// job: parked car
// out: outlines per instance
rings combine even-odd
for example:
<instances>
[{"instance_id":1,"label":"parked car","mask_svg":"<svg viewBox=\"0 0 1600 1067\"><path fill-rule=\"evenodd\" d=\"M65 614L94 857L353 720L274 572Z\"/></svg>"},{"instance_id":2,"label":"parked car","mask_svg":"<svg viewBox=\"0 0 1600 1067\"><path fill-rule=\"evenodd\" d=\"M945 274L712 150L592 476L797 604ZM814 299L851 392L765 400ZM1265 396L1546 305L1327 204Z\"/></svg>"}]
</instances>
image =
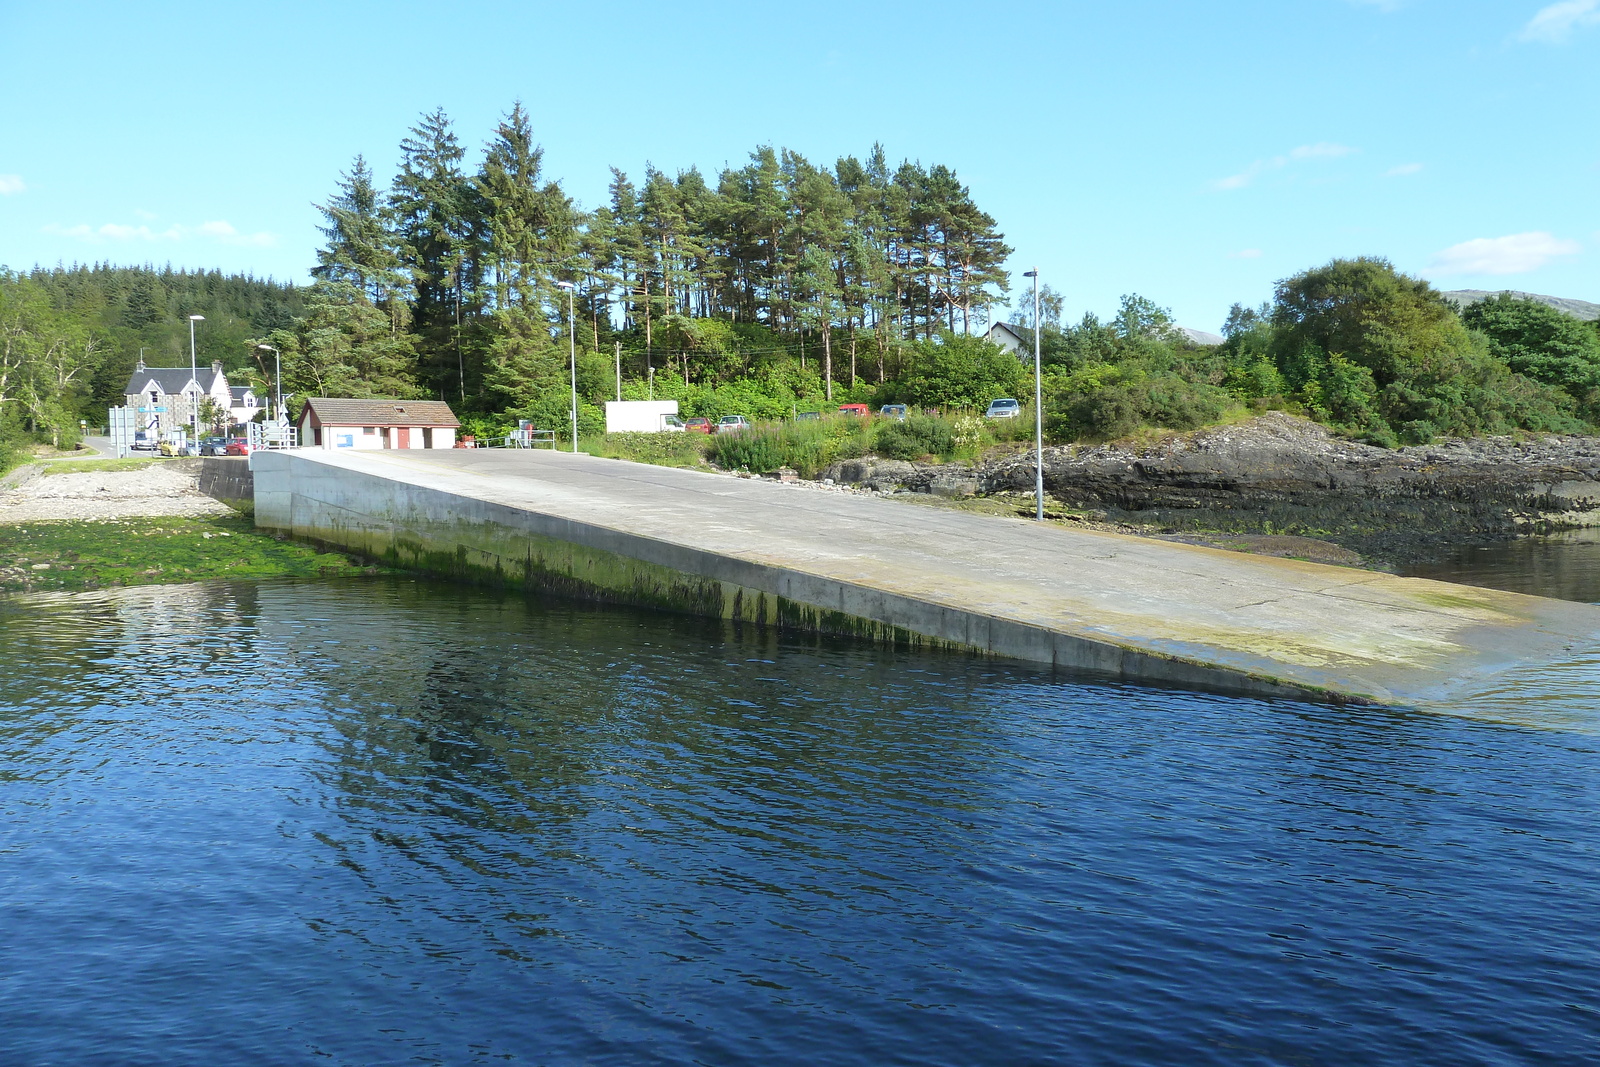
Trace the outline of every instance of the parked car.
<instances>
[{"instance_id":1,"label":"parked car","mask_svg":"<svg viewBox=\"0 0 1600 1067\"><path fill-rule=\"evenodd\" d=\"M750 428L750 421L743 415L728 415L722 417L719 421L716 428L716 433L727 433L741 431Z\"/></svg>"},{"instance_id":2,"label":"parked car","mask_svg":"<svg viewBox=\"0 0 1600 1067\"><path fill-rule=\"evenodd\" d=\"M226 454L225 450L229 439L222 436L215 436L204 439L199 445L199 454L203 456L222 456Z\"/></svg>"},{"instance_id":3,"label":"parked car","mask_svg":"<svg viewBox=\"0 0 1600 1067\"><path fill-rule=\"evenodd\" d=\"M906 405L902 404L890 404L881 406L879 414L882 417L891 418L902 421L906 420L908 413L908 409Z\"/></svg>"},{"instance_id":4,"label":"parked car","mask_svg":"<svg viewBox=\"0 0 1600 1067\"><path fill-rule=\"evenodd\" d=\"M684 432L686 428L684 422L679 416L671 414L662 415L662 430L672 432Z\"/></svg>"},{"instance_id":5,"label":"parked car","mask_svg":"<svg viewBox=\"0 0 1600 1067\"><path fill-rule=\"evenodd\" d=\"M712 423L708 418L700 417L692 417L684 421L684 428L686 432L709 434L715 432Z\"/></svg>"},{"instance_id":6,"label":"parked car","mask_svg":"<svg viewBox=\"0 0 1600 1067\"><path fill-rule=\"evenodd\" d=\"M169 440L159 442L157 450L160 455L170 457L176 457L182 455L184 451L176 442Z\"/></svg>"},{"instance_id":7,"label":"parked car","mask_svg":"<svg viewBox=\"0 0 1600 1067\"><path fill-rule=\"evenodd\" d=\"M991 419L1017 418L1021 416L1022 410L1019 401L1009 398L992 400L985 413L985 417Z\"/></svg>"},{"instance_id":8,"label":"parked car","mask_svg":"<svg viewBox=\"0 0 1600 1067\"><path fill-rule=\"evenodd\" d=\"M251 452L251 447L247 438L231 438L225 446L225 456L248 456Z\"/></svg>"},{"instance_id":9,"label":"parked car","mask_svg":"<svg viewBox=\"0 0 1600 1067\"><path fill-rule=\"evenodd\" d=\"M841 404L838 409L838 413L842 415L866 417L870 415L870 410L869 406L863 403Z\"/></svg>"},{"instance_id":10,"label":"parked car","mask_svg":"<svg viewBox=\"0 0 1600 1067\"><path fill-rule=\"evenodd\" d=\"M820 420L822 416L821 412L815 411L801 411L796 413L794 417L796 421L807 420Z\"/></svg>"},{"instance_id":11,"label":"parked car","mask_svg":"<svg viewBox=\"0 0 1600 1067\"><path fill-rule=\"evenodd\" d=\"M155 452L159 450L159 446L157 440L145 431L136 431L131 447L133 451L146 451Z\"/></svg>"}]
</instances>

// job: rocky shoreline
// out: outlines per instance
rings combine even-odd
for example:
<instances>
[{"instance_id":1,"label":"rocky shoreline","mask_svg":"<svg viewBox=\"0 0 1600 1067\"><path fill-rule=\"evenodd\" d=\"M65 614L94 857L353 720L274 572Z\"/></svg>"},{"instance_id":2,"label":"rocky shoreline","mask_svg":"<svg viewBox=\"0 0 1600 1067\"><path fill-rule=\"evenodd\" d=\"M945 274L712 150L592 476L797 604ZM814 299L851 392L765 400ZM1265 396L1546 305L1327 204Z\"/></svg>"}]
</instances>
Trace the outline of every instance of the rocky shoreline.
<instances>
[{"instance_id":1,"label":"rocky shoreline","mask_svg":"<svg viewBox=\"0 0 1600 1067\"><path fill-rule=\"evenodd\" d=\"M1433 559L1462 544L1503 542L1520 535L1600 525L1600 438L1551 436L1455 440L1391 450L1338 438L1317 423L1281 413L1270 413L1245 422L1133 443L1048 447L1043 452L1047 508L1077 518L1209 543L1223 538L1290 538L1332 543L1379 566ZM1031 452L992 458L976 464L919 464L871 457L834 463L818 478L880 491L911 491L955 498L1026 493L1031 504L1035 464Z\"/></svg>"}]
</instances>

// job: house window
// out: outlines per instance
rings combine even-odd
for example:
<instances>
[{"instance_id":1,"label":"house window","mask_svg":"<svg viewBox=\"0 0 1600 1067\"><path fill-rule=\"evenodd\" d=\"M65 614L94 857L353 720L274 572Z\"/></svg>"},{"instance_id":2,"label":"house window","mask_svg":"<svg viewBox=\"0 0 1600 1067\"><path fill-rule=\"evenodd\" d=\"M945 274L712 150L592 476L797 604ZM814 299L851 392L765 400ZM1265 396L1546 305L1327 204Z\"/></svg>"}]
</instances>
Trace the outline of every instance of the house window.
<instances>
[{"instance_id":1,"label":"house window","mask_svg":"<svg viewBox=\"0 0 1600 1067\"><path fill-rule=\"evenodd\" d=\"M375 426L367 426L363 428L363 434L368 435L373 435L377 432Z\"/></svg>"},{"instance_id":2,"label":"house window","mask_svg":"<svg viewBox=\"0 0 1600 1067\"><path fill-rule=\"evenodd\" d=\"M159 390L152 390L150 396L150 402L152 406L159 405L160 401L159 396L160 398Z\"/></svg>"}]
</instances>

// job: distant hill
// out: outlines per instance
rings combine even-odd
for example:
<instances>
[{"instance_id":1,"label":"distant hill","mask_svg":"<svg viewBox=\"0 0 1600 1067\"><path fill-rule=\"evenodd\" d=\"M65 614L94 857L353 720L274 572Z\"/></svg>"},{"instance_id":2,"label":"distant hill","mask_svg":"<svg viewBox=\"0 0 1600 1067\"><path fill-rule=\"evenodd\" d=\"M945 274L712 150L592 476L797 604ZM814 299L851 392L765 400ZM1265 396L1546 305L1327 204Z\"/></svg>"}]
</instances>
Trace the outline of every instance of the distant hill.
<instances>
[{"instance_id":1,"label":"distant hill","mask_svg":"<svg viewBox=\"0 0 1600 1067\"><path fill-rule=\"evenodd\" d=\"M1442 295L1448 300L1462 308L1503 292L1513 297L1535 301L1552 307L1581 320L1590 321L1600 319L1600 304L1585 301L1510 290L1493 291L1471 290L1444 291Z\"/></svg>"}]
</instances>

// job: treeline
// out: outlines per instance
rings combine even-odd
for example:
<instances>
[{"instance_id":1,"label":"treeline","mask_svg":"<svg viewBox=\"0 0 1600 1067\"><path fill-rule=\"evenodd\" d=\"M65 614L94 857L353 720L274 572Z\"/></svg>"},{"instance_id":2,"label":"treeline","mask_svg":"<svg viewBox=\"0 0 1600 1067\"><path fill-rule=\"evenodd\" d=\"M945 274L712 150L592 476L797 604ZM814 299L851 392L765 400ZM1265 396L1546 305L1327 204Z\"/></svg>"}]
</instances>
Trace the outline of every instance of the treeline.
<instances>
[{"instance_id":1,"label":"treeline","mask_svg":"<svg viewBox=\"0 0 1600 1067\"><path fill-rule=\"evenodd\" d=\"M503 119L474 163L442 111L425 116L401 144L399 171L382 185L359 156L322 209L325 238L303 322L276 337L296 379L311 391L385 395L411 389L484 412L534 406L565 377L568 319L578 322L577 345L614 361L619 347L629 379L659 371L685 384L716 385L783 363L819 376L822 394L888 378L893 355L907 341L980 327L1005 290L1007 248L995 224L946 165L891 164L882 148L821 166L790 150L757 147L746 164L709 177L694 167L671 176L647 164L640 182L613 168L607 202L587 212L546 175L527 113L518 105Z\"/></svg>"},{"instance_id":2,"label":"treeline","mask_svg":"<svg viewBox=\"0 0 1600 1067\"><path fill-rule=\"evenodd\" d=\"M1317 419L1355 437L1388 446L1425 442L1439 436L1473 436L1521 431L1591 432L1600 421L1600 328L1538 302L1501 295L1459 310L1425 281L1400 274L1383 258L1333 261L1277 283L1274 300L1256 309L1234 305L1224 328L1226 342L1216 347L1195 346L1173 330L1169 314L1141 297L1126 297L1116 319L1103 323L1092 314L1070 328L1045 320L1040 341L1047 372L1047 419L1058 439L1119 437L1143 426L1189 429L1224 418L1231 410L1285 409Z\"/></svg>"},{"instance_id":3,"label":"treeline","mask_svg":"<svg viewBox=\"0 0 1600 1067\"><path fill-rule=\"evenodd\" d=\"M264 381L253 340L275 330L291 328L303 311L301 291L290 284L218 272L96 265L14 272L0 268L0 451L29 436L58 443L76 438L80 417L96 427L105 423L107 407L121 403L126 383L141 355L151 366L186 366L189 359L188 315L203 314L197 346L202 366L220 358L233 370Z\"/></svg>"}]
</instances>

